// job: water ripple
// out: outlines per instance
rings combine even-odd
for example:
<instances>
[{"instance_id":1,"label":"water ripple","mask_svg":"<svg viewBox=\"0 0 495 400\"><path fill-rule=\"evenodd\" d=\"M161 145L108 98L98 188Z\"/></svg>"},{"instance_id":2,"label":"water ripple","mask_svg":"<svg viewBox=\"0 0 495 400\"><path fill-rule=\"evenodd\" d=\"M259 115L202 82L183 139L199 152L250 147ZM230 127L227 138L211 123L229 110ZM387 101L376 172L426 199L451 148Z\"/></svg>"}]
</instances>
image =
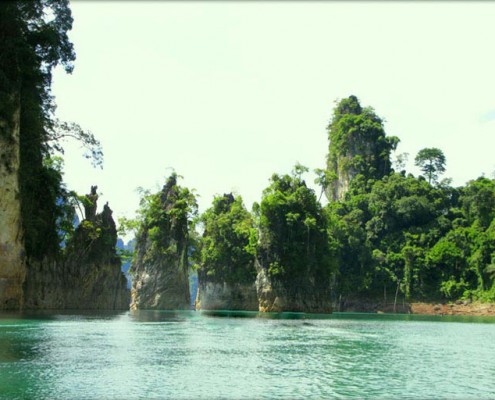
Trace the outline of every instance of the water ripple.
<instances>
[{"instance_id":1,"label":"water ripple","mask_svg":"<svg viewBox=\"0 0 495 400\"><path fill-rule=\"evenodd\" d=\"M0 398L38 398L130 399L147 398L202 399L373 398L458 398L493 398L495 393L495 325L407 319L354 318L298 319L257 318L255 313L248 318L219 317L187 312L140 312L101 317L91 315L81 316L59 315L44 319L0 320Z\"/></svg>"}]
</instances>

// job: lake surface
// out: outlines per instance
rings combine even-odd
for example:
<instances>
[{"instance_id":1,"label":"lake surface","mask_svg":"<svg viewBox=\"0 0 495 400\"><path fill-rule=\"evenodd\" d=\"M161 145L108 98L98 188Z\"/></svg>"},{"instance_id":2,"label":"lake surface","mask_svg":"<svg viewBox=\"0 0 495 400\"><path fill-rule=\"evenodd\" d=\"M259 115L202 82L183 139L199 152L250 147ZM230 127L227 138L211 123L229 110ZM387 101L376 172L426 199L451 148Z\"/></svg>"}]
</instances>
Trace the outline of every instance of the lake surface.
<instances>
[{"instance_id":1,"label":"lake surface","mask_svg":"<svg viewBox=\"0 0 495 400\"><path fill-rule=\"evenodd\" d=\"M214 313L188 312L150 312L102 314L60 313L21 315L0 313L0 399L111 399L164 398L180 399L211 398L281 399L296 398L460 398L495 398L495 318L435 317L395 315L335 314L330 316L301 314Z\"/></svg>"}]
</instances>

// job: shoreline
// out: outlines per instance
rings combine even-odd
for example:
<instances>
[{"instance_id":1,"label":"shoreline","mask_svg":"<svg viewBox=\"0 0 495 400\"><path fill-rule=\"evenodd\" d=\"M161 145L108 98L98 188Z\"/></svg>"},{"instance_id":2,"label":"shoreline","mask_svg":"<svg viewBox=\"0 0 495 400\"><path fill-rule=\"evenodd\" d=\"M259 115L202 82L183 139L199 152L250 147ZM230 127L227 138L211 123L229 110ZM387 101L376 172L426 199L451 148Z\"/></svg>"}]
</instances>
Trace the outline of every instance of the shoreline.
<instances>
[{"instance_id":1,"label":"shoreline","mask_svg":"<svg viewBox=\"0 0 495 400\"><path fill-rule=\"evenodd\" d=\"M493 303L468 302L464 301L458 301L451 303L432 303L414 302L410 304L411 312L412 314L435 315L448 315L471 316L495 316L495 304Z\"/></svg>"},{"instance_id":2,"label":"shoreline","mask_svg":"<svg viewBox=\"0 0 495 400\"><path fill-rule=\"evenodd\" d=\"M384 304L383 302L361 300L351 300L334 309L335 312L353 312L376 313L382 314L387 313L417 314L422 315L440 315L479 316L495 316L495 303L488 303L465 301L458 300L453 302L425 302L415 301L407 303L401 302L395 305L391 303Z\"/></svg>"}]
</instances>

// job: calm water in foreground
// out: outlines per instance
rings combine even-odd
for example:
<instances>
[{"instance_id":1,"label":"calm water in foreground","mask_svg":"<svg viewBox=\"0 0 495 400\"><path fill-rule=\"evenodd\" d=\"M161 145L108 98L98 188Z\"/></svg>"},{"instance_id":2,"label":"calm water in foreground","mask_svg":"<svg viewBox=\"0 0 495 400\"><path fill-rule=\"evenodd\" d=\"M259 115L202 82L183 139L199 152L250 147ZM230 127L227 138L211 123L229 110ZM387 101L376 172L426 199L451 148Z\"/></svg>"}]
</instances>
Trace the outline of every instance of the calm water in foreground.
<instances>
[{"instance_id":1,"label":"calm water in foreground","mask_svg":"<svg viewBox=\"0 0 495 400\"><path fill-rule=\"evenodd\" d=\"M63 313L20 315L0 314L0 398L66 399L203 398L322 398L326 397L393 398L495 398L495 318L435 317L350 314L335 314L331 316L313 316L301 314L276 314L260 316L256 313L144 312L127 314L75 314Z\"/></svg>"}]
</instances>

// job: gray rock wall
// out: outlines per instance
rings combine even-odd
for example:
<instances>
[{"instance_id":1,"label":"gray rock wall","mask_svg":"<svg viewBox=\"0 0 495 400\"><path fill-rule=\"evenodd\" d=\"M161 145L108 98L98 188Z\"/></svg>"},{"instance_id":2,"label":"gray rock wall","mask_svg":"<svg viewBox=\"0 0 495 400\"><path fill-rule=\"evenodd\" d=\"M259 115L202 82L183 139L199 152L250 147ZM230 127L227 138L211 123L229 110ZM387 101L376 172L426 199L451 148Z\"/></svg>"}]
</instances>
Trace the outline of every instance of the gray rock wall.
<instances>
[{"instance_id":1,"label":"gray rock wall","mask_svg":"<svg viewBox=\"0 0 495 400\"><path fill-rule=\"evenodd\" d=\"M11 120L0 119L0 309L19 309L23 303L23 295L22 286L25 275L25 262L22 225L21 224L21 215L18 172L20 159L19 148L19 127L20 107L14 96L11 101L17 104Z\"/></svg>"},{"instance_id":2,"label":"gray rock wall","mask_svg":"<svg viewBox=\"0 0 495 400\"><path fill-rule=\"evenodd\" d=\"M190 302L189 281L187 272L185 271L180 258L173 255L167 255L159 256L150 254L151 243L147 240L144 244L138 244L138 252L136 262L133 263L132 267L133 278L131 292L131 310L144 309L161 309L165 310L190 309Z\"/></svg>"},{"instance_id":3,"label":"gray rock wall","mask_svg":"<svg viewBox=\"0 0 495 400\"><path fill-rule=\"evenodd\" d=\"M264 312L297 312L320 313L332 313L332 303L330 293L320 289L312 281L300 282L300 286L290 287L285 286L283 283L270 278L266 270L257 260L256 265L258 273L256 281L256 285L259 307L259 311Z\"/></svg>"},{"instance_id":4,"label":"gray rock wall","mask_svg":"<svg viewBox=\"0 0 495 400\"><path fill-rule=\"evenodd\" d=\"M225 282L221 283L211 282L200 282L198 289L198 293L196 303L196 309L213 310L233 310L258 311L258 304L257 293L255 284L229 284Z\"/></svg>"},{"instance_id":5,"label":"gray rock wall","mask_svg":"<svg viewBox=\"0 0 495 400\"><path fill-rule=\"evenodd\" d=\"M125 310L129 308L130 296L125 277L120 270L120 263L81 263L74 260L70 261L58 260L42 260L28 263L27 275L24 287L25 300L24 309L31 309L114 310Z\"/></svg>"}]
</instances>

